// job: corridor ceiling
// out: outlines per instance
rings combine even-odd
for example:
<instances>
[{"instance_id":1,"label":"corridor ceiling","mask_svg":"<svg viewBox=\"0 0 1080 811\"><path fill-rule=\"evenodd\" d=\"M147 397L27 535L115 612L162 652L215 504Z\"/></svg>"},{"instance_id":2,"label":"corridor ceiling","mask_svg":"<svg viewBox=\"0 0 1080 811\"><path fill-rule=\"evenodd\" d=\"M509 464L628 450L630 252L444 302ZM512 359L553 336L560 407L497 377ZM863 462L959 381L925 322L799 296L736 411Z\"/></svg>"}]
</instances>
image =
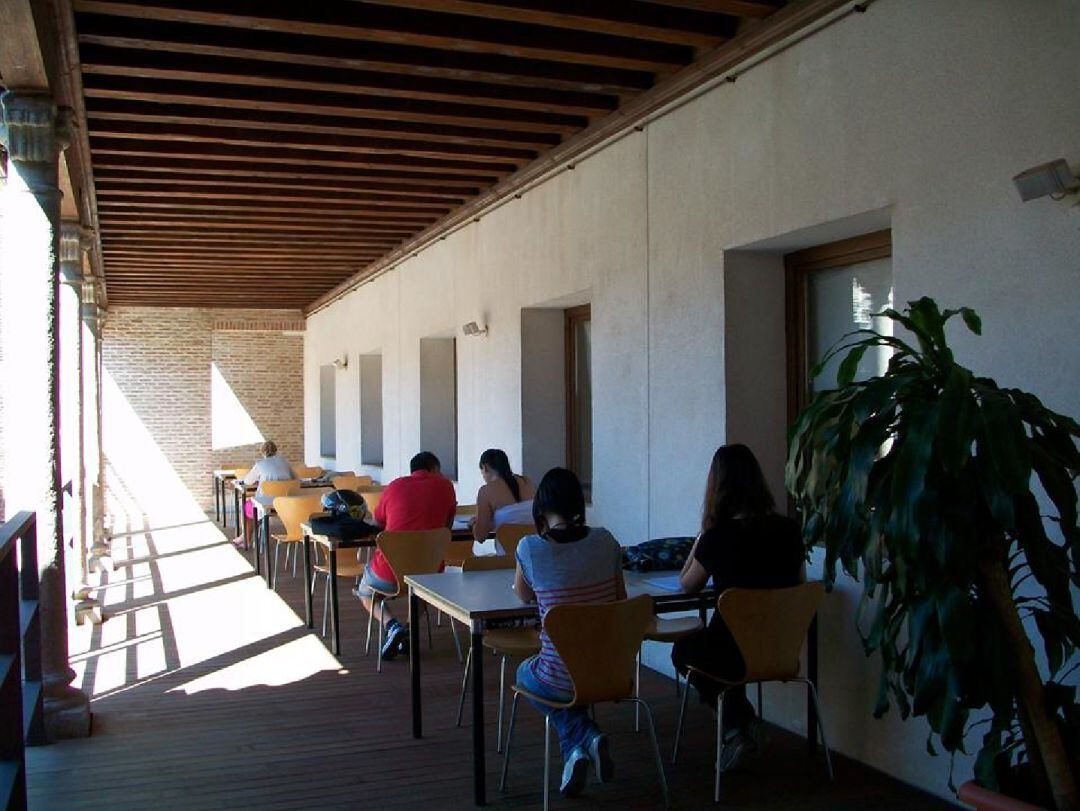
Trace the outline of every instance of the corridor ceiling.
<instances>
[{"instance_id":1,"label":"corridor ceiling","mask_svg":"<svg viewBox=\"0 0 1080 811\"><path fill-rule=\"evenodd\" d=\"M784 4L776 0L308 0L73 0L105 275L110 305L305 307L496 185L692 63L758 28Z\"/></svg>"}]
</instances>

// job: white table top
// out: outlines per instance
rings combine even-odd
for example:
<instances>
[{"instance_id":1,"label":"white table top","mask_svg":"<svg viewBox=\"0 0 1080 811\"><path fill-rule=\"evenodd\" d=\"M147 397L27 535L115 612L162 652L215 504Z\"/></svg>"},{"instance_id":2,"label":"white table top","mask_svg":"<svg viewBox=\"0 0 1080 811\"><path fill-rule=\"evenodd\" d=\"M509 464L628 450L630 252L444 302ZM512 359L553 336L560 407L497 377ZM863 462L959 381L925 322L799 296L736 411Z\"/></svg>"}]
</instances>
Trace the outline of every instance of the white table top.
<instances>
[{"instance_id":1,"label":"white table top","mask_svg":"<svg viewBox=\"0 0 1080 811\"><path fill-rule=\"evenodd\" d=\"M528 617L537 613L536 605L523 602L512 589L514 569L468 572L446 572L438 574L405 576L405 581L419 597L465 623L500 618ZM688 594L680 589L672 590L670 579L663 576L677 573L650 573L624 572L628 598L643 595L651 596L660 608L666 603L682 603L699 599L715 600L715 594L711 590L697 594Z\"/></svg>"}]
</instances>

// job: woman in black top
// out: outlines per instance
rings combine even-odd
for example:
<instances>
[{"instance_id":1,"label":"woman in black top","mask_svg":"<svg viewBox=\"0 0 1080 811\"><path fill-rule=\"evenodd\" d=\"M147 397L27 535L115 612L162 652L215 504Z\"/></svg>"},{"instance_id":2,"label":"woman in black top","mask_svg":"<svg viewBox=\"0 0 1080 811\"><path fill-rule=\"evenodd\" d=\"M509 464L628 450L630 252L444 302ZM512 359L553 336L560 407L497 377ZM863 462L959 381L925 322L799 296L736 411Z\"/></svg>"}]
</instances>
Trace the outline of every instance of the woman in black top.
<instances>
[{"instance_id":1,"label":"woman in black top","mask_svg":"<svg viewBox=\"0 0 1080 811\"><path fill-rule=\"evenodd\" d=\"M754 454L743 444L721 446L714 455L707 480L701 530L679 578L686 592L702 591L711 577L718 593L730 588L782 588L796 585L803 579L804 549L798 524L774 512L774 501ZM705 629L676 641L671 656L676 669L685 674L689 664L727 680L737 680L745 676L745 666L734 639L717 612ZM757 747L752 732L758 720L742 686L727 690L723 704L725 739L722 768L730 769ZM691 678L703 702L715 708L721 686L711 679Z\"/></svg>"}]
</instances>

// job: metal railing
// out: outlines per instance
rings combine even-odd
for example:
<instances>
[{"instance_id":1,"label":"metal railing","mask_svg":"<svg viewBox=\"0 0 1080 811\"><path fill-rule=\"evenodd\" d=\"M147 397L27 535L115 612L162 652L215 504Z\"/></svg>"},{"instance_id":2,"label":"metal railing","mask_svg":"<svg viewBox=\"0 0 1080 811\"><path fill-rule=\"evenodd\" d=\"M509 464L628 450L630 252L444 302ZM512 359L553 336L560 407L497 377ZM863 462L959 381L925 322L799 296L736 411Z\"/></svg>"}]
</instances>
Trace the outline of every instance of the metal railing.
<instances>
[{"instance_id":1,"label":"metal railing","mask_svg":"<svg viewBox=\"0 0 1080 811\"><path fill-rule=\"evenodd\" d=\"M0 528L0 808L23 809L27 808L25 754L25 746L45 743L42 691L41 643L37 549L36 514L22 511Z\"/></svg>"}]
</instances>

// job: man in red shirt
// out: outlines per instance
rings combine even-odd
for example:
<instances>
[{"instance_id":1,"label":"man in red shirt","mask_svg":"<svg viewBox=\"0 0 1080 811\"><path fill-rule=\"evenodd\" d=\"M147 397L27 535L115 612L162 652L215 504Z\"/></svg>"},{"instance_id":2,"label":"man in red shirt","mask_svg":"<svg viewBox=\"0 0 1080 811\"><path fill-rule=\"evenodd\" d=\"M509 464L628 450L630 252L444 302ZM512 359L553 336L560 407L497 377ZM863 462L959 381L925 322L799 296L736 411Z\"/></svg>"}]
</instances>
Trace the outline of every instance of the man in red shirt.
<instances>
[{"instance_id":1,"label":"man in red shirt","mask_svg":"<svg viewBox=\"0 0 1080 811\"><path fill-rule=\"evenodd\" d=\"M456 511L456 496L452 483L442 476L440 462L434 454L425 451L414 456L410 463L411 475L394 480L384 490L374 514L375 522L386 531L422 531L452 526ZM373 603L373 588L383 592L392 592L397 588L395 574L382 552L377 548L355 592L366 609L382 622L382 611L376 612ZM392 615L390 605L385 605L385 641L380 653L383 659L392 659L407 646L408 628Z\"/></svg>"}]
</instances>

